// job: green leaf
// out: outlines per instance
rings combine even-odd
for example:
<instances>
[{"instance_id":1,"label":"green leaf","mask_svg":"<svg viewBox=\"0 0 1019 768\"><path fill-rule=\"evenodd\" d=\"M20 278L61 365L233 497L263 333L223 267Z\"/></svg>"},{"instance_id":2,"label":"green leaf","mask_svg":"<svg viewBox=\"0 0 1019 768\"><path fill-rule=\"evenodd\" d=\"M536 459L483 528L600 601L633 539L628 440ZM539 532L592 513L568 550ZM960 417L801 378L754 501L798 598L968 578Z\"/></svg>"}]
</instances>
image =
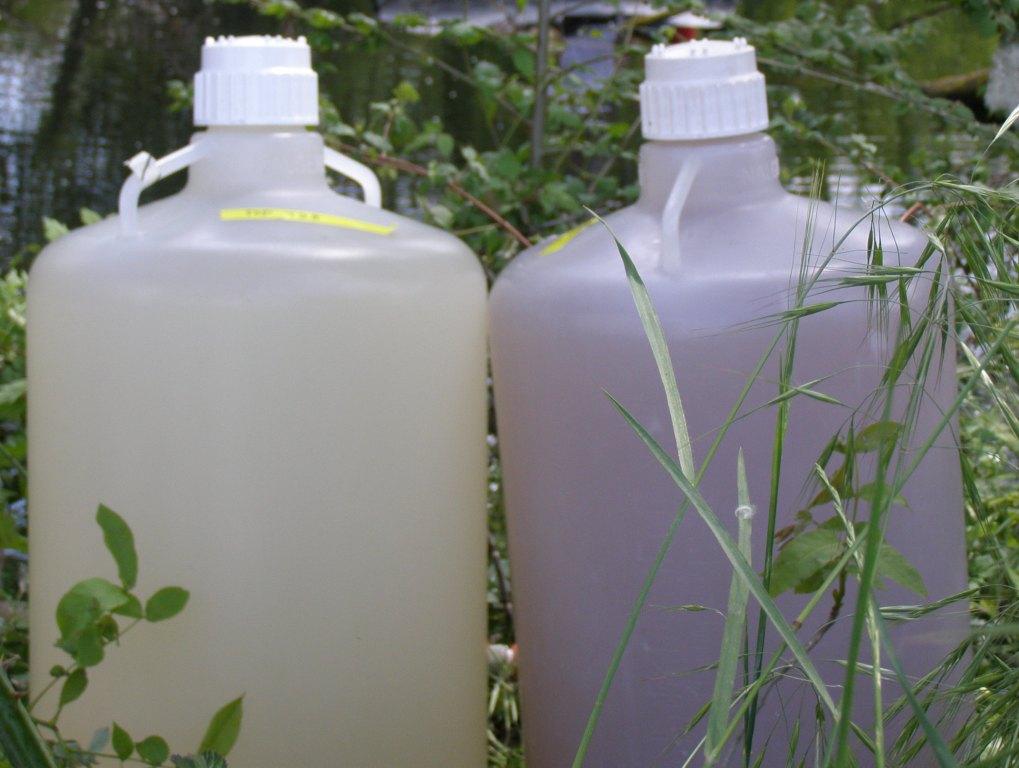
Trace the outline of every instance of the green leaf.
<instances>
[{"instance_id":1,"label":"green leaf","mask_svg":"<svg viewBox=\"0 0 1019 768\"><path fill-rule=\"evenodd\" d=\"M135 586L138 572L138 560L132 531L125 521L115 512L104 505L99 505L96 515L96 520L102 529L105 544L116 562L120 579L125 589L129 590Z\"/></svg>"},{"instance_id":2,"label":"green leaf","mask_svg":"<svg viewBox=\"0 0 1019 768\"><path fill-rule=\"evenodd\" d=\"M264 15L279 18L283 18L301 13L301 6L294 0L272 0L260 6L260 12Z\"/></svg>"},{"instance_id":3,"label":"green leaf","mask_svg":"<svg viewBox=\"0 0 1019 768\"><path fill-rule=\"evenodd\" d=\"M435 204L422 200L422 205L437 225L443 228L448 228L452 225L454 218L454 213L447 207L441 204Z\"/></svg>"},{"instance_id":4,"label":"green leaf","mask_svg":"<svg viewBox=\"0 0 1019 768\"><path fill-rule=\"evenodd\" d=\"M827 564L838 558L845 546L837 531L829 527L819 527L796 536L780 549L774 561L769 591L772 596L777 596L791 589L798 588L801 584L805 586L813 576Z\"/></svg>"},{"instance_id":5,"label":"green leaf","mask_svg":"<svg viewBox=\"0 0 1019 768\"><path fill-rule=\"evenodd\" d=\"M923 596L927 596L927 590L921 574L899 551L886 542L883 542L879 551L876 575L881 577L889 579L899 584L917 594Z\"/></svg>"},{"instance_id":6,"label":"green leaf","mask_svg":"<svg viewBox=\"0 0 1019 768\"><path fill-rule=\"evenodd\" d=\"M82 224L86 226L100 222L102 220L102 216L95 211L86 207L82 207L79 211L79 216Z\"/></svg>"},{"instance_id":7,"label":"green leaf","mask_svg":"<svg viewBox=\"0 0 1019 768\"><path fill-rule=\"evenodd\" d=\"M103 634L116 636L116 625L109 616L110 612L129 602L131 598L122 588L102 578L91 578L78 583L62 597L57 606L56 619L61 635L58 645L71 655L82 668L97 665L103 658Z\"/></svg>"},{"instance_id":8,"label":"green leaf","mask_svg":"<svg viewBox=\"0 0 1019 768\"><path fill-rule=\"evenodd\" d=\"M531 51L524 48L516 48L512 54L512 61L516 69L529 81L533 81L535 73L535 56Z\"/></svg>"},{"instance_id":9,"label":"green leaf","mask_svg":"<svg viewBox=\"0 0 1019 768\"><path fill-rule=\"evenodd\" d=\"M137 753L143 760L151 765L160 765L168 759L169 755L169 748L164 738L154 735L146 738L135 745Z\"/></svg>"},{"instance_id":10,"label":"green leaf","mask_svg":"<svg viewBox=\"0 0 1019 768\"><path fill-rule=\"evenodd\" d=\"M59 700L60 708L78 699L84 692L88 684L87 674L85 668L78 668L67 677L61 689Z\"/></svg>"},{"instance_id":11,"label":"green leaf","mask_svg":"<svg viewBox=\"0 0 1019 768\"><path fill-rule=\"evenodd\" d=\"M452 136L446 133L441 133L435 136L435 147L444 158L449 158L452 154L454 150L454 140Z\"/></svg>"},{"instance_id":12,"label":"green leaf","mask_svg":"<svg viewBox=\"0 0 1019 768\"><path fill-rule=\"evenodd\" d=\"M225 705L215 713L208 726L199 748L199 752L211 751L223 756L227 756L237 740L241 726L243 714L243 695Z\"/></svg>"},{"instance_id":13,"label":"green leaf","mask_svg":"<svg viewBox=\"0 0 1019 768\"><path fill-rule=\"evenodd\" d=\"M131 755L134 750L134 741L127 732L114 721L112 728L112 746L114 751L118 758L122 761L126 760Z\"/></svg>"},{"instance_id":14,"label":"green leaf","mask_svg":"<svg viewBox=\"0 0 1019 768\"><path fill-rule=\"evenodd\" d=\"M189 596L189 592L181 587L171 586L159 590L148 599L145 608L145 618L152 623L169 619L181 612L187 603Z\"/></svg>"},{"instance_id":15,"label":"green leaf","mask_svg":"<svg viewBox=\"0 0 1019 768\"><path fill-rule=\"evenodd\" d=\"M123 605L114 610L113 613L131 618L135 618L139 619L144 618L144 610L139 599L134 594L128 594L129 600Z\"/></svg>"},{"instance_id":16,"label":"green leaf","mask_svg":"<svg viewBox=\"0 0 1019 768\"><path fill-rule=\"evenodd\" d=\"M393 90L393 95L396 100L404 104L414 103L420 101L420 94L411 82L404 80L399 83Z\"/></svg>"},{"instance_id":17,"label":"green leaf","mask_svg":"<svg viewBox=\"0 0 1019 768\"><path fill-rule=\"evenodd\" d=\"M855 437L854 448L857 453L863 453L875 451L885 442L897 438L901 425L893 421L880 421L869 425L860 431Z\"/></svg>"},{"instance_id":18,"label":"green leaf","mask_svg":"<svg viewBox=\"0 0 1019 768\"><path fill-rule=\"evenodd\" d=\"M68 593L92 599L102 612L108 612L123 605L129 601L130 597L121 587L101 577L95 577L76 583Z\"/></svg>"},{"instance_id":19,"label":"green leaf","mask_svg":"<svg viewBox=\"0 0 1019 768\"><path fill-rule=\"evenodd\" d=\"M100 663L104 657L104 652L102 638L98 628L93 626L83 631L73 643L74 650L72 654L78 664L82 667L92 667Z\"/></svg>"},{"instance_id":20,"label":"green leaf","mask_svg":"<svg viewBox=\"0 0 1019 768\"><path fill-rule=\"evenodd\" d=\"M0 509L0 547L13 549L22 552L27 552L27 539L18 529L17 523L10 511L7 509Z\"/></svg>"},{"instance_id":21,"label":"green leaf","mask_svg":"<svg viewBox=\"0 0 1019 768\"><path fill-rule=\"evenodd\" d=\"M0 405L9 405L14 403L23 398L27 390L27 380L24 378L18 378L0 385Z\"/></svg>"},{"instance_id":22,"label":"green leaf","mask_svg":"<svg viewBox=\"0 0 1019 768\"><path fill-rule=\"evenodd\" d=\"M42 218L44 236L47 242L52 242L68 233L69 231L68 227L62 223L50 217L44 217Z\"/></svg>"},{"instance_id":23,"label":"green leaf","mask_svg":"<svg viewBox=\"0 0 1019 768\"><path fill-rule=\"evenodd\" d=\"M56 612L56 620L63 640L71 639L77 633L94 624L103 614L117 609L130 601L130 596L120 587L105 579L96 577L79 582L70 589L59 601Z\"/></svg>"},{"instance_id":24,"label":"green leaf","mask_svg":"<svg viewBox=\"0 0 1019 768\"><path fill-rule=\"evenodd\" d=\"M461 46L466 47L472 46L481 41L484 37L484 30L466 21L457 21L444 28L443 33L444 37Z\"/></svg>"}]
</instances>

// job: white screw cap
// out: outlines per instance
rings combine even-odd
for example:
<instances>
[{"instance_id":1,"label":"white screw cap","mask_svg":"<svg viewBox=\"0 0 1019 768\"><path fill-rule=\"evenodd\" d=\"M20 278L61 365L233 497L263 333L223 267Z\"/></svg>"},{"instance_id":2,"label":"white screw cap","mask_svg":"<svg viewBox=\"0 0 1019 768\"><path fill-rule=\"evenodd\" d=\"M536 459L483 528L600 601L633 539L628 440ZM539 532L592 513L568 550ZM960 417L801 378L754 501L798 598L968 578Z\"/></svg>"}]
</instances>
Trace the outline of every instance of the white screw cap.
<instances>
[{"instance_id":1,"label":"white screw cap","mask_svg":"<svg viewBox=\"0 0 1019 768\"><path fill-rule=\"evenodd\" d=\"M230 36L206 39L202 49L202 64L194 79L194 123L198 126L245 126L260 125L299 126L318 125L318 90L317 75L311 67L310 49L304 37L293 39L276 36Z\"/></svg>"},{"instance_id":2,"label":"white screw cap","mask_svg":"<svg viewBox=\"0 0 1019 768\"><path fill-rule=\"evenodd\" d=\"M764 76L757 70L755 51L742 37L730 41L699 40L668 46L657 44L645 58L646 77L640 88L642 131L644 138L654 140L694 140L736 136L761 131L767 127L768 119Z\"/></svg>"}]
</instances>

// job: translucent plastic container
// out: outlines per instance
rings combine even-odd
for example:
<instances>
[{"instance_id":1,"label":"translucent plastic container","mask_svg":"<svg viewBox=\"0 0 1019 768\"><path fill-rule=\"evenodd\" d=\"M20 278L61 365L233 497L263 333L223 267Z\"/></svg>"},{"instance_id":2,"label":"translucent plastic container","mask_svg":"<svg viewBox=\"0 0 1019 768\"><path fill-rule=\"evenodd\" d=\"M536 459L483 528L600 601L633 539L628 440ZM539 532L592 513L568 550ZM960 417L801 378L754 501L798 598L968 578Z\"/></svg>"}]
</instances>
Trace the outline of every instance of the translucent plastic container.
<instances>
[{"instance_id":1,"label":"translucent plastic container","mask_svg":"<svg viewBox=\"0 0 1019 768\"><path fill-rule=\"evenodd\" d=\"M299 108L303 86L284 83L282 105L272 102L274 82L260 83L263 125L235 125L259 106L250 99L241 113L217 113L215 82L196 95L196 107L214 127L195 136L189 148L159 163L141 157L121 199L122 215L64 236L41 253L31 273L29 307L32 688L38 691L67 656L54 647L56 601L78 579L117 576L94 518L99 502L119 512L134 530L140 563L139 594L173 583L191 590L190 603L179 617L157 625L139 625L94 669L86 695L60 715L64 733L87 744L95 730L116 721L137 738L160 732L178 752L197 750L209 717L224 703L244 693L243 729L229 762L244 768L417 766L479 768L485 761L485 280L474 255L454 237L378 208L378 186L370 172L345 158L325 155L321 137L291 122L316 122ZM281 66L273 57L299 55L285 66L308 67L304 41L242 38L207 43L203 70ZM182 193L133 211L140 187L184 164L192 165ZM324 160L361 181L374 206L336 195L326 183Z\"/></svg>"},{"instance_id":2,"label":"translucent plastic container","mask_svg":"<svg viewBox=\"0 0 1019 768\"><path fill-rule=\"evenodd\" d=\"M492 360L506 500L528 768L559 768L570 765L609 661L653 559L684 496L609 402L606 391L623 403L666 449L675 450L665 398L616 247L605 228L595 223L521 253L497 280L490 303ZM644 278L664 326L693 440L695 461L700 462L778 326L759 321L792 307L808 213L808 200L787 194L779 184L775 145L758 130L767 124L763 95L740 93L753 70L753 49L740 42L708 44L688 58L686 45L655 52L648 60L649 81L656 87L706 88L724 101L717 111L708 100L641 92L646 142L640 154L640 200L606 219ZM681 765L703 736L705 722L685 735L684 728L711 696L722 628L732 570L707 526L690 510L665 561L618 672L584 765L591 768ZM921 571L932 600L956 593L967 586L958 456L947 431L902 492L910 506L893 508L886 539ZM865 402L878 386L890 339L878 328L863 290L820 295L813 300L855 299L800 321L794 383L826 377L816 388L851 407ZM745 451L751 500L758 508L753 535L755 570L762 566L776 411L762 407L778 394L778 354L763 371L700 486L708 503L736 535L736 452ZM778 503L778 528L790 525L808 500L812 468L830 437L850 420L852 409L798 396L792 403ZM797 756L813 755L815 699L807 684L790 679L763 701L757 727L756 753L768 747L764 766L785 766L793 720L802 721ZM965 609L894 632L896 646L910 673L927 671L966 633ZM845 607L812 656L837 700L855 596L851 581ZM915 435L919 445L955 396L954 349L949 344L940 374L935 364ZM816 264L860 213L821 204L816 211L811 260ZM920 232L896 222L880 225L886 263L912 265L926 242ZM867 223L840 245L831 277L857 270L867 261ZM714 56L736 84L684 83L685 66L695 69ZM885 604L914 604L922 598L888 581L880 597ZM872 727L869 681L863 676L855 715L866 729ZM826 598L800 633L807 642L832 605ZM778 601L791 621L807 596L787 594ZM881 414L857 414L858 431ZM740 754L729 752L720 765L742 765ZM896 686L887 683L886 701L894 701ZM758 608L751 599L751 638ZM833 512L813 510L820 522ZM672 61L680 72L662 72Z\"/></svg>"}]
</instances>

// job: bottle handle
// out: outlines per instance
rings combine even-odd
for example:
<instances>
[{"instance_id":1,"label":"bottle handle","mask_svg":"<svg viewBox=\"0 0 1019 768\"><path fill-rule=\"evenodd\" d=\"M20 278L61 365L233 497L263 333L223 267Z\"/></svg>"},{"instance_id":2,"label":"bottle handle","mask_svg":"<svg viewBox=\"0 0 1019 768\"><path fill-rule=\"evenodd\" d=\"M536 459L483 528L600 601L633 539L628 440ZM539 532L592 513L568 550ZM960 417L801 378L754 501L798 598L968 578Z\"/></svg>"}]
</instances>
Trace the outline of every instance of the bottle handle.
<instances>
[{"instance_id":1,"label":"bottle handle","mask_svg":"<svg viewBox=\"0 0 1019 768\"><path fill-rule=\"evenodd\" d=\"M660 266L666 271L677 271L681 263L681 258L679 241L680 235L680 221L692 184L701 170L701 162L696 159L691 159L683 164L671 190L664 208L661 221L662 239L662 252Z\"/></svg>"},{"instance_id":2,"label":"bottle handle","mask_svg":"<svg viewBox=\"0 0 1019 768\"><path fill-rule=\"evenodd\" d=\"M326 167L352 180L361 187L365 203L372 207L381 208L381 189L379 180L373 171L367 166L327 146L324 150L324 162Z\"/></svg>"},{"instance_id":3,"label":"bottle handle","mask_svg":"<svg viewBox=\"0 0 1019 768\"><path fill-rule=\"evenodd\" d=\"M137 231L137 217L138 201L142 191L156 182L185 168L192 164L204 155L204 150L199 143L193 143L179 149L159 159L144 151L138 153L124 163L131 172L120 189L118 205L121 229L126 234L131 234Z\"/></svg>"},{"instance_id":4,"label":"bottle handle","mask_svg":"<svg viewBox=\"0 0 1019 768\"><path fill-rule=\"evenodd\" d=\"M130 174L121 187L118 204L121 228L125 234L136 233L138 202L142 191L158 181L188 167L205 155L201 141L187 145L159 159L144 151L140 152L125 162ZM323 160L326 167L354 181L361 187L366 205L381 208L381 188L377 177L370 168L326 146Z\"/></svg>"}]
</instances>

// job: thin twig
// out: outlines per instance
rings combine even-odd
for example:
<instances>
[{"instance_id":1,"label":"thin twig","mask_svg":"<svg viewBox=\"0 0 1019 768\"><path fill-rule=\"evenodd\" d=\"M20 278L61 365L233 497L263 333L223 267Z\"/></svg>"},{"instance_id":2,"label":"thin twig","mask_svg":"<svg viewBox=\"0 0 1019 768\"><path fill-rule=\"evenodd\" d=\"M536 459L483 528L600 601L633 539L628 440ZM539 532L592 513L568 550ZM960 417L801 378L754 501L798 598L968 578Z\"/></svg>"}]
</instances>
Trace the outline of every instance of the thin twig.
<instances>
[{"instance_id":1,"label":"thin twig","mask_svg":"<svg viewBox=\"0 0 1019 768\"><path fill-rule=\"evenodd\" d=\"M901 215L899 220L904 223L908 222L919 212L925 209L925 206L922 202L918 201L914 203Z\"/></svg>"},{"instance_id":2,"label":"thin twig","mask_svg":"<svg viewBox=\"0 0 1019 768\"><path fill-rule=\"evenodd\" d=\"M523 233L491 207L472 194L456 181L450 180L446 182L448 187L495 222L525 248L530 247L533 243ZM335 146L340 150L349 154L354 154L372 164L384 166L422 177L429 177L429 172L427 168L411 161L401 158L394 157L381 153L374 155L367 154L355 146L339 143Z\"/></svg>"}]
</instances>

